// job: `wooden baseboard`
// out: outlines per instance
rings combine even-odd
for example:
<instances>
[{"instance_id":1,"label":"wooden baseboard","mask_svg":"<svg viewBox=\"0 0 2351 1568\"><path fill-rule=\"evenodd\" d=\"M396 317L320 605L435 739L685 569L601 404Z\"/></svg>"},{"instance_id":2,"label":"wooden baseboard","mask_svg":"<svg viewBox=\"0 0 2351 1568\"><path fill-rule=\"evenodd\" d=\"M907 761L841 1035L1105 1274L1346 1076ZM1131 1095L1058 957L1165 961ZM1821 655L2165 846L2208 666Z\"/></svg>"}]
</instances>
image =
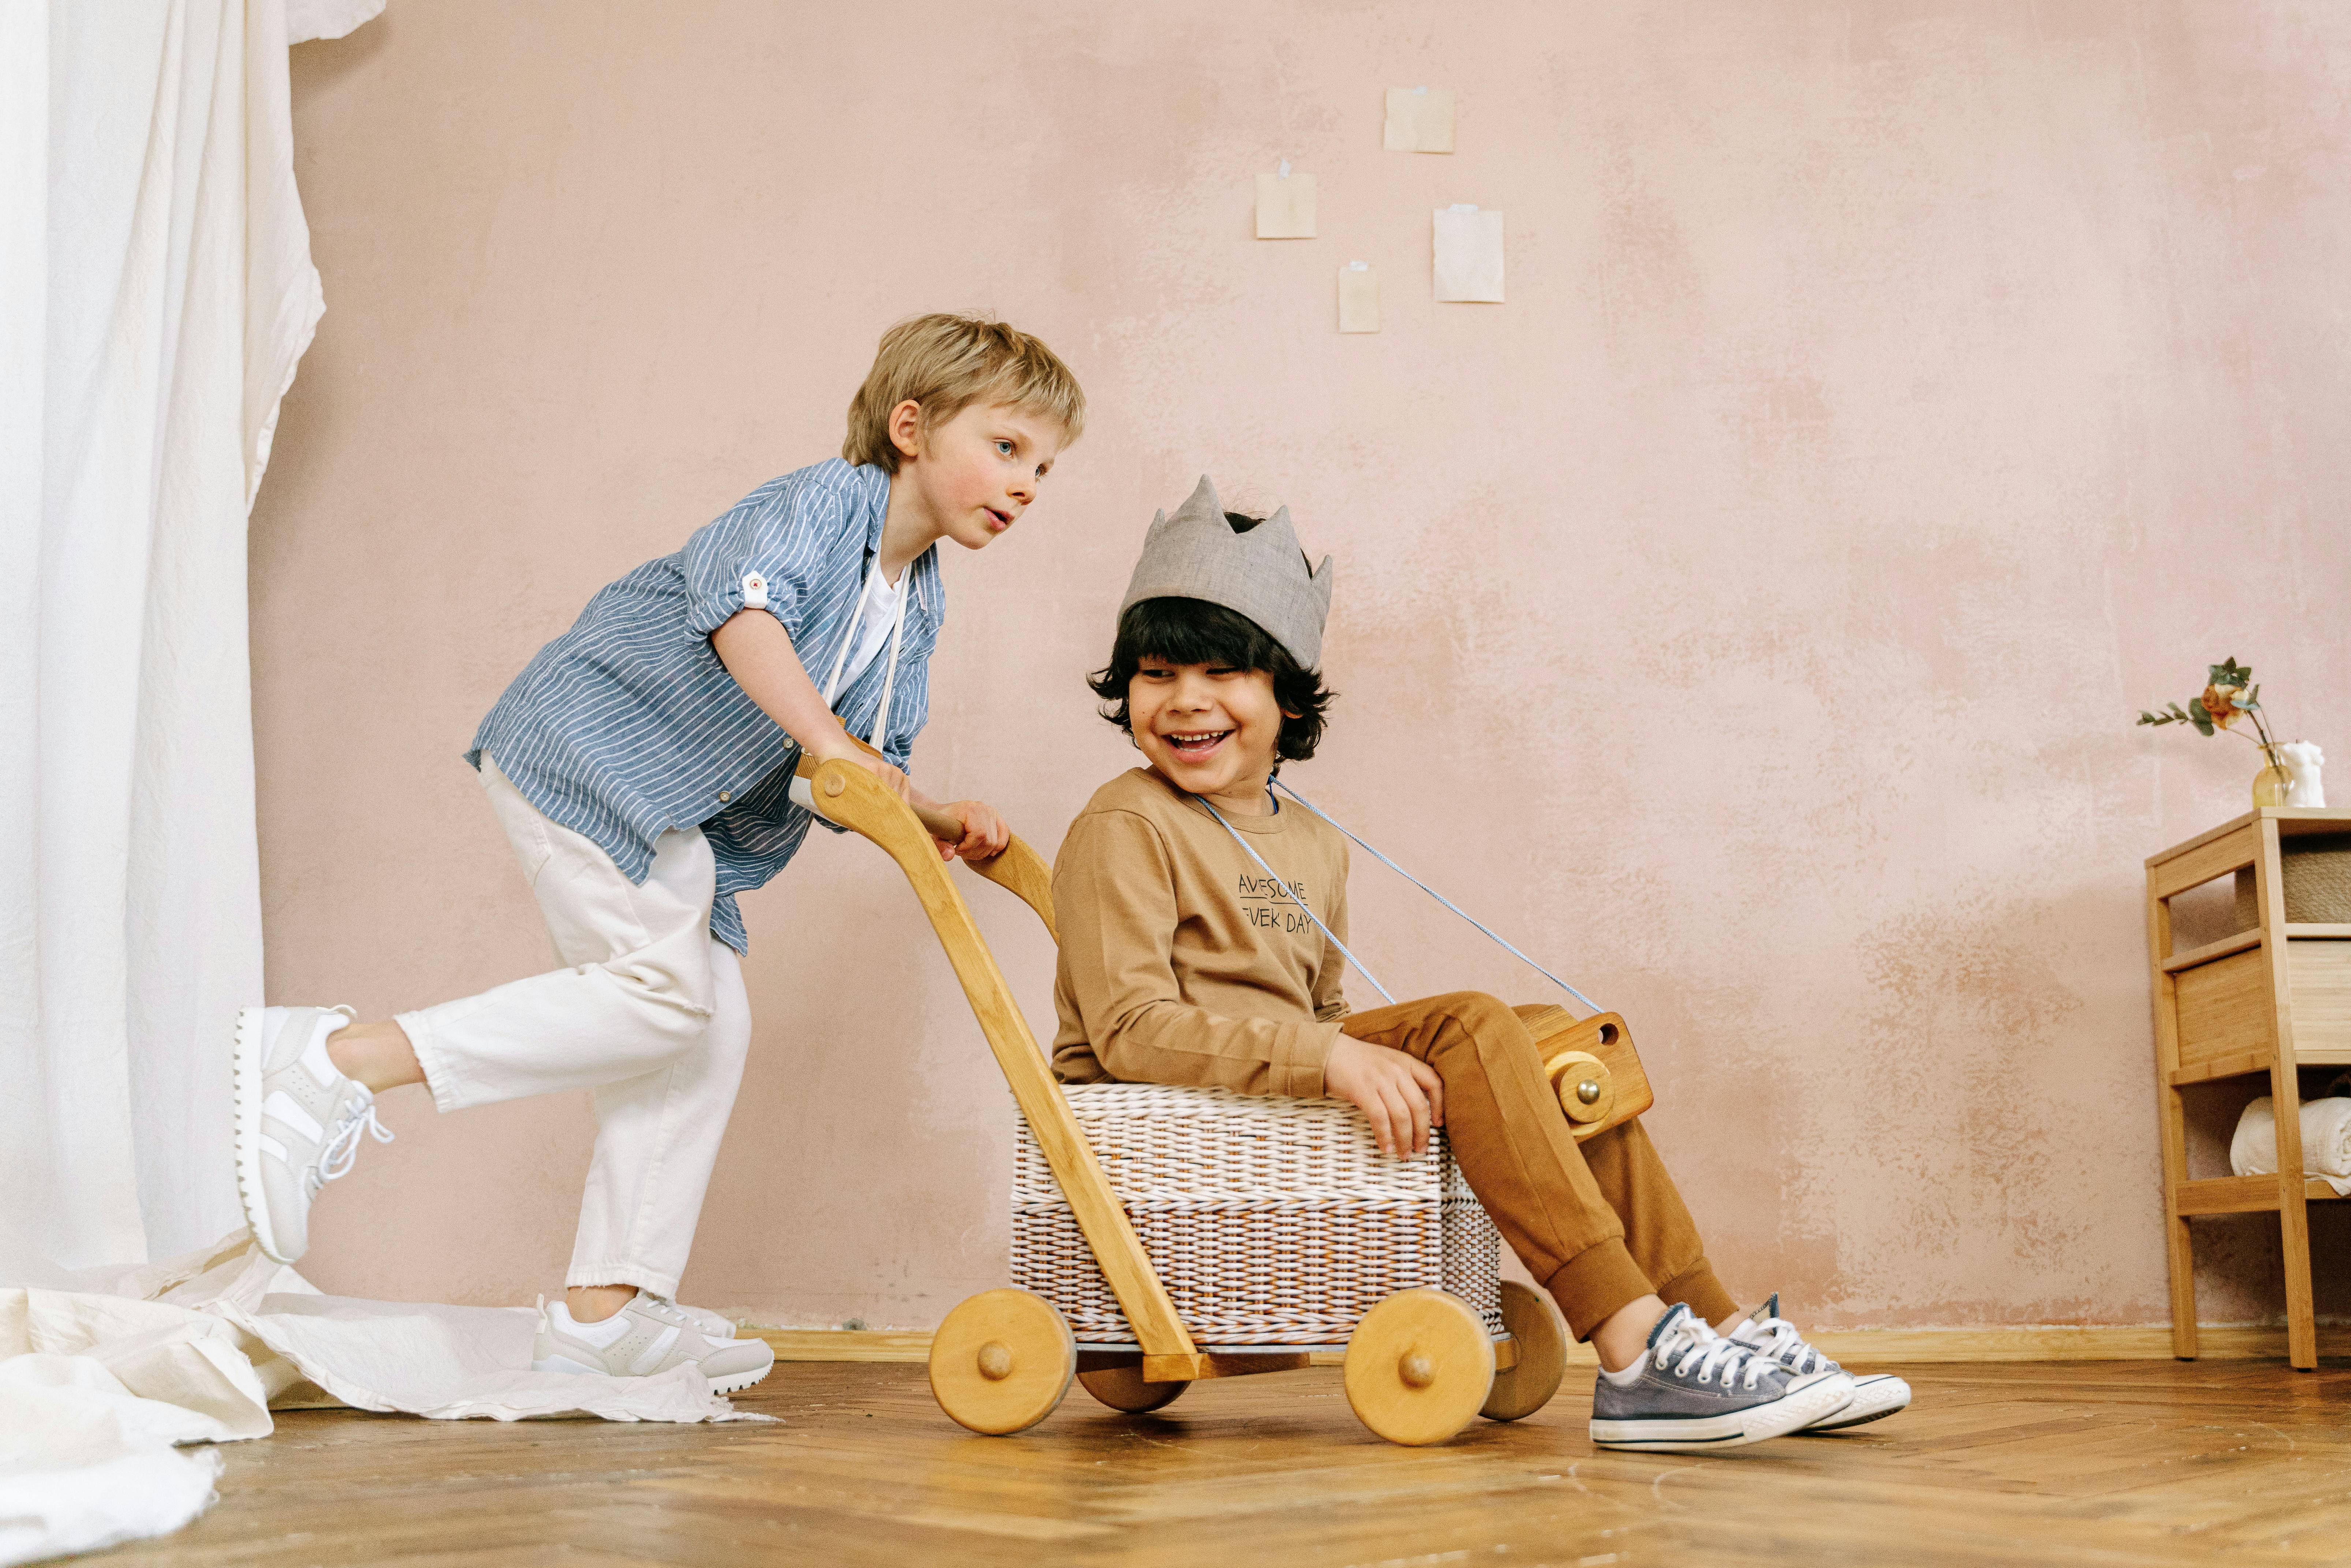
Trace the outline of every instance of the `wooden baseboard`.
<instances>
[{"instance_id":1,"label":"wooden baseboard","mask_svg":"<svg viewBox=\"0 0 2351 1568\"><path fill-rule=\"evenodd\" d=\"M755 1335L768 1343L778 1361L813 1362L925 1363L933 1335L925 1331L862 1331L758 1328L747 1327L737 1332L747 1336Z\"/></svg>"},{"instance_id":2,"label":"wooden baseboard","mask_svg":"<svg viewBox=\"0 0 2351 1568\"><path fill-rule=\"evenodd\" d=\"M2160 1325L1822 1331L1807 1336L1822 1352L1847 1364L2172 1359L2171 1330ZM779 1329L747 1330L768 1343L780 1361L918 1363L926 1361L931 1335L926 1332ZM2283 1327L2208 1326L2199 1331L2199 1359L2283 1359L2287 1356L2286 1332ZM2351 1355L2351 1326L2319 1329L2321 1355ZM1588 1345L1571 1345L1570 1364L1593 1361ZM1341 1355L1331 1352L1315 1355L1314 1364L1339 1364Z\"/></svg>"},{"instance_id":3,"label":"wooden baseboard","mask_svg":"<svg viewBox=\"0 0 2351 1568\"><path fill-rule=\"evenodd\" d=\"M1871 1362L1992 1362L2133 1360L2169 1360L2174 1354L2169 1326L2079 1326L1960 1329L1823 1331L1807 1335L1808 1340L1834 1359L1857 1364ZM2199 1359L2286 1359L2288 1344L2284 1327L2206 1326L2199 1330ZM2321 1354L2351 1355L2351 1327L2322 1327L2318 1332Z\"/></svg>"}]
</instances>

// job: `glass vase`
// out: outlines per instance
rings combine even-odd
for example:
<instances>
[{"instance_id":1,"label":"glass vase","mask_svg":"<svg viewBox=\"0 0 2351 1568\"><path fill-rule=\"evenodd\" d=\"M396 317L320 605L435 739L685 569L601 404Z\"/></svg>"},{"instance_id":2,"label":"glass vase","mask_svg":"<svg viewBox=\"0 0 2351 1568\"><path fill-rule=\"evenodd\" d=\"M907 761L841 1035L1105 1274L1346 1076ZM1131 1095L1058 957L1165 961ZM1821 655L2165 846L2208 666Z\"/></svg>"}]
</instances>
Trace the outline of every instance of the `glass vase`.
<instances>
[{"instance_id":1,"label":"glass vase","mask_svg":"<svg viewBox=\"0 0 2351 1568\"><path fill-rule=\"evenodd\" d=\"M2292 777L2283 767L2272 764L2264 767L2257 773L2252 787L2252 804L2257 808L2285 806Z\"/></svg>"}]
</instances>

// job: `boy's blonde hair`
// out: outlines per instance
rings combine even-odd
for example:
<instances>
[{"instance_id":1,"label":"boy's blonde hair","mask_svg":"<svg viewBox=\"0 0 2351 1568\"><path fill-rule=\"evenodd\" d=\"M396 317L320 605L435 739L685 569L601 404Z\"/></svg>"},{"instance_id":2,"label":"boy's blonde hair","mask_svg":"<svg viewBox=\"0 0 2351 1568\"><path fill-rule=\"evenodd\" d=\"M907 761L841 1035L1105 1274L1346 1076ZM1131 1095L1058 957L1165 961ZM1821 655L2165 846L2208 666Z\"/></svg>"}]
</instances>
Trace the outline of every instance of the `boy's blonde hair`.
<instances>
[{"instance_id":1,"label":"boy's blonde hair","mask_svg":"<svg viewBox=\"0 0 2351 1568\"><path fill-rule=\"evenodd\" d=\"M853 465L875 465L895 475L902 458L887 430L891 411L909 399L920 404L920 427L925 434L977 401L1003 403L1051 419L1062 428L1065 444L1075 442L1082 429L1086 400L1072 373L1041 340L1006 324L947 313L934 313L901 320L883 336L872 367L850 405L842 457Z\"/></svg>"}]
</instances>

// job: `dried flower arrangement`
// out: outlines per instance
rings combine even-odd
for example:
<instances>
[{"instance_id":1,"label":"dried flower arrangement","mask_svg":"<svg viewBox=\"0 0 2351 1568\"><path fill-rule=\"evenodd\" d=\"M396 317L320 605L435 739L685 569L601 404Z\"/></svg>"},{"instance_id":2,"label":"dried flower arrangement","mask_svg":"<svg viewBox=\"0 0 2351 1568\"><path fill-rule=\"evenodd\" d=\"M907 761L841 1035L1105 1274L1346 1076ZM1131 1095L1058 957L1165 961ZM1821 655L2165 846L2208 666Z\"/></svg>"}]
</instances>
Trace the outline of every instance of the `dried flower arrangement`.
<instances>
[{"instance_id":1,"label":"dried flower arrangement","mask_svg":"<svg viewBox=\"0 0 2351 1568\"><path fill-rule=\"evenodd\" d=\"M2254 783L2257 804L2281 804L2290 772L2278 743L2269 731L2251 668L2239 664L2231 655L2221 664L2208 667L2208 686L2183 709L2175 700L2160 712L2141 711L2137 723L2150 726L2189 724L2207 737L2220 730L2231 730L2239 720L2250 720L2252 735L2234 731L2260 747L2267 765ZM2263 795L2274 792L2277 800L2262 800Z\"/></svg>"}]
</instances>

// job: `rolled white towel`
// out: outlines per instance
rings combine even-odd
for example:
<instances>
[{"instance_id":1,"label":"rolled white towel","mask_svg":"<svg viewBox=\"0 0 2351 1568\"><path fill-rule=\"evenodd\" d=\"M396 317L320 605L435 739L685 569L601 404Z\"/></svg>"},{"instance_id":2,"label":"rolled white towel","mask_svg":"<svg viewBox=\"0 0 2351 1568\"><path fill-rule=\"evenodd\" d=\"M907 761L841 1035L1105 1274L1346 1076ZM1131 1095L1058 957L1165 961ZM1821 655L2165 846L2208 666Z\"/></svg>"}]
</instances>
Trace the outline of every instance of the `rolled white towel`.
<instances>
[{"instance_id":1,"label":"rolled white towel","mask_svg":"<svg viewBox=\"0 0 2351 1568\"><path fill-rule=\"evenodd\" d=\"M2304 1175L2326 1180L2338 1196L2351 1195L2351 1098L2335 1097L2304 1102L2299 1109ZM2246 1106L2232 1137L2230 1154L2231 1171L2240 1176L2275 1174L2277 1163L2273 1100L2269 1096L2262 1096Z\"/></svg>"}]
</instances>

